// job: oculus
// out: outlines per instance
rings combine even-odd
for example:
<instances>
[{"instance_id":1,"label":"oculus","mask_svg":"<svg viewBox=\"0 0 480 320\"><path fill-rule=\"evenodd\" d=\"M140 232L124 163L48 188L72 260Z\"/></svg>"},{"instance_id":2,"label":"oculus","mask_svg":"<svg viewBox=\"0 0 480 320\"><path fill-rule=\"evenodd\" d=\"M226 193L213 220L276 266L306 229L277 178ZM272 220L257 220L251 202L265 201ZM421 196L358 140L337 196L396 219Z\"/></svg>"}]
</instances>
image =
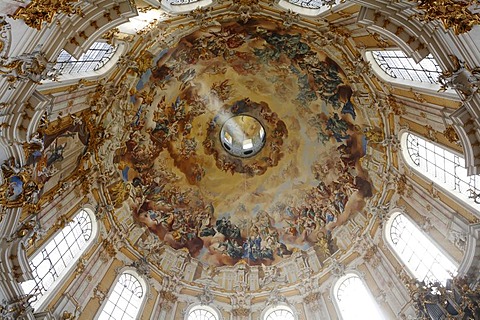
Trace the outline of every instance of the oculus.
<instances>
[{"instance_id":1,"label":"oculus","mask_svg":"<svg viewBox=\"0 0 480 320\"><path fill-rule=\"evenodd\" d=\"M266 136L265 129L259 121L253 117L248 115L238 115L230 118L223 124L220 135L221 142L226 151L234 156L243 157L250 157L255 155L262 149L265 144Z\"/></svg>"}]
</instances>

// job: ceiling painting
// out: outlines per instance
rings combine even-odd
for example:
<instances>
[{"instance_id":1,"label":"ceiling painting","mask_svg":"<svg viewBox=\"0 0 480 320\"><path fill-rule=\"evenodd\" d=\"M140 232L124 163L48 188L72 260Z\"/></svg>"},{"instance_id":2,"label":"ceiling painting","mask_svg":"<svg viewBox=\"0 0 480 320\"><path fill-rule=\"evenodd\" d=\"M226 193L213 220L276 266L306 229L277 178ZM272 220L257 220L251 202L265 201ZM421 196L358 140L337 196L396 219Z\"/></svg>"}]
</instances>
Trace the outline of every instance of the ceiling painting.
<instances>
[{"instance_id":1,"label":"ceiling painting","mask_svg":"<svg viewBox=\"0 0 480 320\"><path fill-rule=\"evenodd\" d=\"M310 45L301 30L293 29L286 31L273 22L251 20L248 24L228 23L198 30L184 37L175 45L152 56L152 66L140 76L130 102L133 110L125 127L123 143L116 148L112 159L121 180L109 186L110 197L117 208L127 206L138 226L146 228L160 240L177 249L186 248L192 256L207 264L216 266L233 265L242 260L251 265L271 265L289 257L295 250L305 250L320 243L329 254L338 249L331 231L362 210L374 191L368 173L361 165L361 158L365 156L367 141L362 131L368 124L360 107L352 102L352 88L340 67L324 53ZM262 126L264 144L254 156L236 157L228 150L229 134L226 138L220 133L227 120L236 116L246 116L256 119ZM242 147L248 154L251 142L245 142ZM246 126L238 132L249 133Z\"/></svg>"}]
</instances>

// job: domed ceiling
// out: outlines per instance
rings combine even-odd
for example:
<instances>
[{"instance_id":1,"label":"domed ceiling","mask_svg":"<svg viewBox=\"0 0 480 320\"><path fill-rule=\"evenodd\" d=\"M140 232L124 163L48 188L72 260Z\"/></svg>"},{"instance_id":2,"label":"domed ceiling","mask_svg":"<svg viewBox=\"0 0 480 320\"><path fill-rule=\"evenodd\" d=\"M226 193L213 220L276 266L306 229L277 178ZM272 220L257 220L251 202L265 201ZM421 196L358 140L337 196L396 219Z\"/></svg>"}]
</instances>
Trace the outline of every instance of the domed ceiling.
<instances>
[{"instance_id":1,"label":"domed ceiling","mask_svg":"<svg viewBox=\"0 0 480 320\"><path fill-rule=\"evenodd\" d=\"M368 173L362 166L362 159L366 154L365 130L371 126L362 108L353 101L353 89L339 65L309 41L304 30L292 28L285 30L280 24L270 21L251 20L245 24L231 22L194 31L167 49L144 57L150 64L136 80L129 101L132 112L127 115L127 131L121 132L122 142L110 147L114 154L104 160L114 165L121 180L108 186L109 194L117 208L127 208L138 225L149 229L158 239L176 249L184 249L203 263L215 266L233 265L241 261L253 265L271 265L289 257L294 251L307 249L316 244L322 245L328 253L337 251L337 243L331 232L362 210L375 192ZM104 117L105 126L112 127L119 121L113 110ZM234 140L233 131L241 142L237 147L244 156L229 152ZM233 118L229 125L230 135L222 134L222 126Z\"/></svg>"}]
</instances>

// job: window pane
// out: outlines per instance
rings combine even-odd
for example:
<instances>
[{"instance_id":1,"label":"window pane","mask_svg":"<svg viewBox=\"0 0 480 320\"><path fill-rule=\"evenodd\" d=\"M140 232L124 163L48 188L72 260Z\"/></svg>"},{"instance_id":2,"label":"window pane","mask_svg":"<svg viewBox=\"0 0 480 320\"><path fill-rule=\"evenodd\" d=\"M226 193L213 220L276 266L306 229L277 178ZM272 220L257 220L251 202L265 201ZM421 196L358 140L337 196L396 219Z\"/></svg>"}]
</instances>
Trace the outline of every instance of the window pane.
<instances>
[{"instance_id":1,"label":"window pane","mask_svg":"<svg viewBox=\"0 0 480 320\"><path fill-rule=\"evenodd\" d=\"M135 319L140 309L144 296L144 290L139 280L131 273L125 272L120 276L103 309L98 320L104 320L113 319L118 320Z\"/></svg>"},{"instance_id":2,"label":"window pane","mask_svg":"<svg viewBox=\"0 0 480 320\"><path fill-rule=\"evenodd\" d=\"M407 133L406 144L407 155L413 163L413 168L424 174L433 181L444 187L458 197L463 201L478 205L479 199L475 196L480 194L479 176L468 176L467 171L464 167L465 162L463 158L439 146L411 133ZM467 200L468 197L473 200ZM409 161L408 164L412 165Z\"/></svg>"},{"instance_id":3,"label":"window pane","mask_svg":"<svg viewBox=\"0 0 480 320\"><path fill-rule=\"evenodd\" d=\"M115 47L103 42L96 42L87 50L88 51L84 54L77 60L65 51L63 49L57 59L57 62L54 68L61 74L66 74L81 73L90 71L94 71L99 69L108 62L115 52Z\"/></svg>"},{"instance_id":4,"label":"window pane","mask_svg":"<svg viewBox=\"0 0 480 320\"><path fill-rule=\"evenodd\" d=\"M294 317L292 312L285 307L281 307L268 313L265 319L266 320L294 320Z\"/></svg>"},{"instance_id":5,"label":"window pane","mask_svg":"<svg viewBox=\"0 0 480 320\"><path fill-rule=\"evenodd\" d=\"M385 73L394 78L398 78L412 81L432 83L438 83L438 77L442 72L438 64L435 60L432 55L429 55L417 64L412 58L408 58L403 51L371 51L375 60Z\"/></svg>"},{"instance_id":6,"label":"window pane","mask_svg":"<svg viewBox=\"0 0 480 320\"><path fill-rule=\"evenodd\" d=\"M313 9L318 9L322 7L324 5L328 5L323 3L325 2L321 0L289 0L290 3L296 5L306 8Z\"/></svg>"},{"instance_id":7,"label":"window pane","mask_svg":"<svg viewBox=\"0 0 480 320\"><path fill-rule=\"evenodd\" d=\"M203 309L196 309L192 311L191 311L188 316L188 320L217 320L217 317L211 312L207 310Z\"/></svg>"},{"instance_id":8,"label":"window pane","mask_svg":"<svg viewBox=\"0 0 480 320\"><path fill-rule=\"evenodd\" d=\"M391 240L393 244L393 248L407 268L411 271L418 280L423 281L439 281L444 283L449 277L456 272L456 268L452 262L425 236L421 230L402 214L398 214L393 220L389 231Z\"/></svg>"},{"instance_id":9,"label":"window pane","mask_svg":"<svg viewBox=\"0 0 480 320\"><path fill-rule=\"evenodd\" d=\"M47 243L43 249L36 253L30 261L30 265L34 279L25 282L21 284L25 293L33 295L31 302L34 307L36 302L50 289L53 284L71 268L82 252L86 249L88 242L92 234L92 222L90 216L85 210L81 210L66 226Z\"/></svg>"},{"instance_id":10,"label":"window pane","mask_svg":"<svg viewBox=\"0 0 480 320\"><path fill-rule=\"evenodd\" d=\"M200 1L201 0L168 0L168 4L169 3L172 5L181 5L193 3Z\"/></svg>"},{"instance_id":11,"label":"window pane","mask_svg":"<svg viewBox=\"0 0 480 320\"><path fill-rule=\"evenodd\" d=\"M343 279L338 280L342 281L338 287L335 296L337 302L342 316L344 320L380 320L384 319L380 314L376 303L370 293L365 286L364 283L357 275L352 274Z\"/></svg>"}]
</instances>

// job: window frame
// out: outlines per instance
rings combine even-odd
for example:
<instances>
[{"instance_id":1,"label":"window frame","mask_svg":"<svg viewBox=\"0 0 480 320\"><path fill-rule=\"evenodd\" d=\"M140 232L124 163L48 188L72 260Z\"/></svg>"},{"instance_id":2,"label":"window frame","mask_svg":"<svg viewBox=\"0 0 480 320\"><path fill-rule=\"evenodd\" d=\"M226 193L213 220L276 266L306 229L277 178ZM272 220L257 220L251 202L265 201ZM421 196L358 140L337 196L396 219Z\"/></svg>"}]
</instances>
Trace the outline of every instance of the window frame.
<instances>
[{"instance_id":1,"label":"window frame","mask_svg":"<svg viewBox=\"0 0 480 320\"><path fill-rule=\"evenodd\" d=\"M287 310L291 312L295 320L298 320L298 315L296 309L291 305L287 303L284 302L280 302L275 305L266 307L262 312L260 318L262 320L266 320L267 316L268 316L275 311L280 309Z\"/></svg>"},{"instance_id":2,"label":"window frame","mask_svg":"<svg viewBox=\"0 0 480 320\"><path fill-rule=\"evenodd\" d=\"M204 309L214 314L217 318L216 320L223 320L223 318L221 312L213 305L203 305L199 303L195 303L190 305L189 305L185 312L184 316L184 320L188 320L190 313L196 310L200 309Z\"/></svg>"},{"instance_id":3,"label":"window frame","mask_svg":"<svg viewBox=\"0 0 480 320\"><path fill-rule=\"evenodd\" d=\"M418 166L413 161L408 153L407 142L408 134L412 134L447 151L452 153L457 156L465 159L464 155L457 151L449 148L446 146L430 140L427 138L417 133L411 132L407 130L401 130L399 133L401 149L401 159L406 166L426 182L435 186L435 187L460 205L471 211L478 217L480 217L480 204L477 204L467 196L454 190L450 190L449 186L444 183L438 182L418 169Z\"/></svg>"},{"instance_id":4,"label":"window frame","mask_svg":"<svg viewBox=\"0 0 480 320\"><path fill-rule=\"evenodd\" d=\"M370 52L375 62L382 70L385 74L394 79L400 79L417 83L428 83L436 85L439 84L438 78L442 73L440 66L431 53L417 63L402 50L371 50ZM421 65L425 60L430 61L437 70L433 71L429 70L423 65ZM395 63L388 63L387 59L391 59ZM403 73L407 74L410 79L405 78ZM416 77L421 80L412 79ZM408 61L408 65L404 61L404 60ZM381 57L377 57L378 54ZM391 73L388 72L389 69ZM426 80L421 78L426 78Z\"/></svg>"},{"instance_id":5,"label":"window frame","mask_svg":"<svg viewBox=\"0 0 480 320\"><path fill-rule=\"evenodd\" d=\"M462 100L461 99L454 89L449 88L445 91L441 92L437 91L441 88L440 84L430 84L432 83L414 81L397 78L392 77L381 68L376 61L372 51L379 51L377 50L368 50L363 54L366 61L369 63L374 74L381 80L392 85L406 89L406 90L413 89L417 92L428 94L432 94L454 100L458 101ZM384 51L400 51L400 49L394 48L390 48ZM405 53L408 58L410 56L406 53ZM438 61L436 63L440 65Z\"/></svg>"},{"instance_id":6,"label":"window frame","mask_svg":"<svg viewBox=\"0 0 480 320\"><path fill-rule=\"evenodd\" d=\"M115 56L116 52L119 48L104 41L95 41L88 49L88 50L77 59L69 53L63 49L61 50L56 59L55 66L54 65L55 71L60 73L60 75L82 75L91 72L95 72L101 69ZM62 55L67 59L63 61L58 61ZM71 69L67 72L61 72L66 69ZM82 70L87 64L88 66L86 70ZM100 57L97 56L100 51ZM90 55L86 55L90 52ZM92 65L94 69L91 69Z\"/></svg>"},{"instance_id":7,"label":"window frame","mask_svg":"<svg viewBox=\"0 0 480 320\"><path fill-rule=\"evenodd\" d=\"M343 3L342 4L340 0L336 0L336 4L331 7L328 5L324 5L318 8L313 8L305 7L299 4L292 3L288 0L279 0L277 5L286 10L290 10L296 13L306 16L314 17L315 16L319 16L323 14L327 14L331 12L331 8L335 8L339 10L347 5L347 3Z\"/></svg>"},{"instance_id":8,"label":"window frame","mask_svg":"<svg viewBox=\"0 0 480 320\"><path fill-rule=\"evenodd\" d=\"M123 54L127 52L129 45L122 41L118 41L116 44L116 51L108 61L101 67L95 71L91 71L80 73L66 74L58 75L57 80L44 80L41 82L43 86L39 86L39 90L42 91L47 90L61 86L64 86L68 84L75 84L81 79L87 80L94 79L103 78L107 77L110 73L114 71L118 61ZM101 39L96 42L103 42Z\"/></svg>"},{"instance_id":9,"label":"window frame","mask_svg":"<svg viewBox=\"0 0 480 320\"><path fill-rule=\"evenodd\" d=\"M99 320L102 314L103 310L108 302L110 297L114 290L117 283L122 275L126 273L131 275L135 277L139 282L143 290L142 302L138 309L135 319L139 319L142 314L147 301L147 297L149 294L149 287L147 283L143 277L139 274L135 268L129 267L125 267L120 269L113 282L112 282L104 300L102 302L95 315L94 320Z\"/></svg>"},{"instance_id":10,"label":"window frame","mask_svg":"<svg viewBox=\"0 0 480 320\"><path fill-rule=\"evenodd\" d=\"M383 312L381 307L377 301L370 288L365 282L364 275L359 272L355 270L351 270L346 273L342 276L337 279L334 284L331 288L331 295L334 306L339 319L341 320L345 319L343 314L342 314L340 302L337 297L337 294L340 287L348 278L355 277L359 279L362 283L365 289L369 295L373 304L376 308L378 312L379 316L383 317Z\"/></svg>"},{"instance_id":11,"label":"window frame","mask_svg":"<svg viewBox=\"0 0 480 320\"><path fill-rule=\"evenodd\" d=\"M75 270L76 265L80 259L96 242L99 232L98 222L95 216L93 209L88 206L83 206L74 213L71 217L71 220L82 211L85 211L91 219L91 233L90 237L87 241L85 247L71 260L66 268L60 272L59 276L53 282L43 295L35 302L35 306L34 308L36 312L43 310L49 303L52 297L56 295L70 277ZM60 234L65 227L58 230L54 233L39 247L29 256L27 257L28 263L28 268L31 268L30 261L44 250L49 243L59 234ZM34 279L29 279L24 281L25 282Z\"/></svg>"},{"instance_id":12,"label":"window frame","mask_svg":"<svg viewBox=\"0 0 480 320\"><path fill-rule=\"evenodd\" d=\"M392 224L394 220L397 216L402 215L412 223L431 243L433 245L456 267L455 271L458 275L459 265L448 252L448 251L438 244L436 240L431 237L429 233L422 230L416 221L407 214L398 208L394 208L394 209L390 211L390 216L385 225L382 235L384 241L387 245L390 251L401 265L405 266L405 270L412 279L416 279L420 281L424 279L417 279L413 272L411 271L409 266L405 263L400 255L395 248L390 236L390 231Z\"/></svg>"}]
</instances>

